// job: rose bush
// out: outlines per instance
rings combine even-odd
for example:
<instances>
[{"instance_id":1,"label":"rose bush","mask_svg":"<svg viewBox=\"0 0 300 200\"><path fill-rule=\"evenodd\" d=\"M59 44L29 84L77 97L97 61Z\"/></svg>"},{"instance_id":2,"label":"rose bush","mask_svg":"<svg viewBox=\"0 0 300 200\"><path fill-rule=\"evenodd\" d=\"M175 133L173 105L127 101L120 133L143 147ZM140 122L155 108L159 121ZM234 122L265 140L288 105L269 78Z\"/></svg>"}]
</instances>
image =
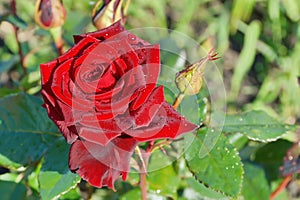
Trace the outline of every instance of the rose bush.
<instances>
[{"instance_id":1,"label":"rose bush","mask_svg":"<svg viewBox=\"0 0 300 200\"><path fill-rule=\"evenodd\" d=\"M129 168L129 161L134 149L139 142L151 141L164 138L174 138L184 133L194 130L197 126L188 121L178 113L165 101L163 87L156 84L160 71L160 58L159 45L152 45L125 30L120 21L109 27L95 32L74 36L75 46L58 58L45 64L41 64L42 84L42 93L44 100L44 106L47 110L49 116L59 128L68 143L72 144L69 156L69 169L77 173L92 185L99 187L106 186L113 188L114 181L121 175L125 181Z\"/></svg>"}]
</instances>

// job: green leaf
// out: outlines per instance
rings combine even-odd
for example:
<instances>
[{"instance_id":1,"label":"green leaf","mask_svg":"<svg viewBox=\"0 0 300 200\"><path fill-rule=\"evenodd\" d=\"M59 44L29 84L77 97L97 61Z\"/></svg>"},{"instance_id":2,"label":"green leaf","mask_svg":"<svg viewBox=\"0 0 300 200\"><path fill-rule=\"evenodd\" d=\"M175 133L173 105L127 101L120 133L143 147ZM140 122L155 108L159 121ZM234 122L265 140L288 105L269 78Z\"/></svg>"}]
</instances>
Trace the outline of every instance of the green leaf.
<instances>
[{"instance_id":1,"label":"green leaf","mask_svg":"<svg viewBox=\"0 0 300 200\"><path fill-rule=\"evenodd\" d=\"M75 188L69 191L65 194L60 197L59 199L62 200L72 200L72 199L74 200L81 199L81 197L80 193L79 188Z\"/></svg>"},{"instance_id":2,"label":"green leaf","mask_svg":"<svg viewBox=\"0 0 300 200\"><path fill-rule=\"evenodd\" d=\"M7 181L0 181L0 186L1 200L25 200L26 198L26 187L23 185L18 183Z\"/></svg>"},{"instance_id":3,"label":"green leaf","mask_svg":"<svg viewBox=\"0 0 300 200\"><path fill-rule=\"evenodd\" d=\"M133 190L131 190L123 195L121 196L120 200L127 200L140 199L141 197L141 192L139 188Z\"/></svg>"},{"instance_id":4,"label":"green leaf","mask_svg":"<svg viewBox=\"0 0 300 200\"><path fill-rule=\"evenodd\" d=\"M8 15L6 19L7 21L16 26L19 28L26 28L27 26L26 22L16 15Z\"/></svg>"},{"instance_id":5,"label":"green leaf","mask_svg":"<svg viewBox=\"0 0 300 200\"><path fill-rule=\"evenodd\" d=\"M236 64L234 69L234 73L231 82L231 98L236 99L238 95L239 91L245 75L247 74L251 67L254 61L256 53L256 46L259 39L259 37L261 30L261 26L259 21L254 21L247 27L245 35L244 45Z\"/></svg>"},{"instance_id":6,"label":"green leaf","mask_svg":"<svg viewBox=\"0 0 300 200\"><path fill-rule=\"evenodd\" d=\"M297 0L285 0L280 3L282 3L284 8L285 8L287 16L293 21L297 22L300 18L300 14L299 9L297 2Z\"/></svg>"},{"instance_id":7,"label":"green leaf","mask_svg":"<svg viewBox=\"0 0 300 200\"><path fill-rule=\"evenodd\" d=\"M272 20L278 20L280 16L280 0L271 0L269 1L268 2L268 12L269 16L271 19Z\"/></svg>"},{"instance_id":8,"label":"green leaf","mask_svg":"<svg viewBox=\"0 0 300 200\"><path fill-rule=\"evenodd\" d=\"M189 178L185 181L187 181L188 185L196 191L198 195L194 198L199 199L208 198L216 200L217 199L222 199L226 198L226 196L211 189L205 186L201 183L197 182L194 178Z\"/></svg>"},{"instance_id":9,"label":"green leaf","mask_svg":"<svg viewBox=\"0 0 300 200\"><path fill-rule=\"evenodd\" d=\"M149 189L152 190L158 194L165 196L172 197L172 199L176 199L177 197L177 189L179 185L180 180L175 171L172 165L163 168L159 170L158 170L148 173L147 180L149 184Z\"/></svg>"},{"instance_id":10,"label":"green leaf","mask_svg":"<svg viewBox=\"0 0 300 200\"><path fill-rule=\"evenodd\" d=\"M9 168L13 168L21 166L25 166L41 158L51 144L51 142L57 139L56 127L48 118L44 108L41 107L42 103L41 99L36 97L21 93L19 94L10 95L0 99L0 137L3 138L0 142L0 164Z\"/></svg>"},{"instance_id":11,"label":"green leaf","mask_svg":"<svg viewBox=\"0 0 300 200\"><path fill-rule=\"evenodd\" d=\"M4 61L0 61L0 73L6 72L7 71L11 69L15 64L19 62L20 59L18 55L16 55L12 56L9 60Z\"/></svg>"},{"instance_id":12,"label":"green leaf","mask_svg":"<svg viewBox=\"0 0 300 200\"><path fill-rule=\"evenodd\" d=\"M80 180L79 176L70 172L68 166L68 162L69 144L67 144L63 138L59 139L49 150L44 158L41 170L38 177L40 190L40 194L43 200L48 200L59 197L75 187Z\"/></svg>"},{"instance_id":13,"label":"green leaf","mask_svg":"<svg viewBox=\"0 0 300 200\"><path fill-rule=\"evenodd\" d=\"M270 188L265 175L264 170L260 167L249 163L245 163L244 166L245 173L244 176L243 186L242 190L242 194L246 200L269 199L270 192Z\"/></svg>"},{"instance_id":14,"label":"green leaf","mask_svg":"<svg viewBox=\"0 0 300 200\"><path fill-rule=\"evenodd\" d=\"M279 140L274 142L265 145L258 150L256 151L254 155L252 155L252 158L254 158L254 162L258 163L262 166L263 166L266 172L267 176L270 180L274 180L278 179L279 175L279 167L282 166L283 162L283 158L288 150L294 144L285 140Z\"/></svg>"},{"instance_id":15,"label":"green leaf","mask_svg":"<svg viewBox=\"0 0 300 200\"><path fill-rule=\"evenodd\" d=\"M237 151L233 146L229 144L226 138L222 135L220 135L217 142L213 148L211 148L209 143L203 143L205 136L208 132L207 129L200 129L195 137L191 137L191 135L186 136L185 140L189 146L185 153L185 158L189 169L199 181L207 186L212 189L223 193L228 196L237 197L241 189L243 176L243 169L241 161ZM204 157L200 158L199 153L201 148L206 148L212 150Z\"/></svg>"},{"instance_id":16,"label":"green leaf","mask_svg":"<svg viewBox=\"0 0 300 200\"><path fill-rule=\"evenodd\" d=\"M15 88L13 89L6 88L2 87L4 88L0 88L0 97L3 97L7 95L21 92L20 89Z\"/></svg>"},{"instance_id":17,"label":"green leaf","mask_svg":"<svg viewBox=\"0 0 300 200\"><path fill-rule=\"evenodd\" d=\"M264 112L262 111L252 111L244 113L233 115L227 115L224 123L223 132L230 133L241 133L248 137L249 139L257 141L266 142L274 141L280 138L284 134L288 131L295 130L296 127L292 125L282 124L277 121Z\"/></svg>"}]
</instances>

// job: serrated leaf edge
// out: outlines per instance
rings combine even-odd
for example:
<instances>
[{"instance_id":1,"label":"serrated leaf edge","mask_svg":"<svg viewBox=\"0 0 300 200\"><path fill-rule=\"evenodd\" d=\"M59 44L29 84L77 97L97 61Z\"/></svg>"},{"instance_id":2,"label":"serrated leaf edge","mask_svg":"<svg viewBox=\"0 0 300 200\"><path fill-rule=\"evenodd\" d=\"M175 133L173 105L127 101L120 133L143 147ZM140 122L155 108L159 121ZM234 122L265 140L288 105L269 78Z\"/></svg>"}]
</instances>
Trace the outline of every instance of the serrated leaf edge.
<instances>
[{"instance_id":1,"label":"serrated leaf edge","mask_svg":"<svg viewBox=\"0 0 300 200\"><path fill-rule=\"evenodd\" d=\"M238 156L242 169L241 180L239 187L239 190L236 197L228 194L220 190L214 188L210 186L206 183L197 178L197 177L193 171L191 170L187 160L185 158L185 162L187 167L192 174L195 179L196 180L201 184L202 184L206 187L216 192L218 192L227 197L234 198L232 199L237 199L241 194L243 185L244 177L244 165L239 155L238 150L234 147L232 146L236 154L234 155ZM226 143L231 145L230 143L226 142Z\"/></svg>"}]
</instances>

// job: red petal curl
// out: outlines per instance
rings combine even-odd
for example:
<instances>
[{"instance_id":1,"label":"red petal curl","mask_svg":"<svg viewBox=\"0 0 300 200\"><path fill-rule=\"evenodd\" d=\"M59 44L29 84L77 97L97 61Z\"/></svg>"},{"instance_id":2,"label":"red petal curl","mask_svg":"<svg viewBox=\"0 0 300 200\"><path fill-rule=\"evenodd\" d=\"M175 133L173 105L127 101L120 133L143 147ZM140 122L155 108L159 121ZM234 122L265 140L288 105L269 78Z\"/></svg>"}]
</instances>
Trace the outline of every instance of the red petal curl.
<instances>
[{"instance_id":1,"label":"red petal curl","mask_svg":"<svg viewBox=\"0 0 300 200\"><path fill-rule=\"evenodd\" d=\"M130 168L129 166L130 158L137 144L137 143L133 138L127 137L118 137L109 142L105 147L98 144L86 141L76 140L72 145L70 150L69 159L69 167L72 172L78 173L81 177L87 181L93 186L101 188L103 186L107 186L110 188L114 189L114 183L121 174L124 181L126 178Z\"/></svg>"}]
</instances>

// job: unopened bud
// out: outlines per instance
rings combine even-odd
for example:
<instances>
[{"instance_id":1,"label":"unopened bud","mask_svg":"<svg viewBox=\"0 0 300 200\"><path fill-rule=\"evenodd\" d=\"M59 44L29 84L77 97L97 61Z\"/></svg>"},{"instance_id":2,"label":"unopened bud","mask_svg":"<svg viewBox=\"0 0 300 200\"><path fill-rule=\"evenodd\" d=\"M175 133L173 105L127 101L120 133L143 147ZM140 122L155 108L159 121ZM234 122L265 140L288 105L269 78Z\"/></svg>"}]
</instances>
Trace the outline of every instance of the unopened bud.
<instances>
[{"instance_id":1,"label":"unopened bud","mask_svg":"<svg viewBox=\"0 0 300 200\"><path fill-rule=\"evenodd\" d=\"M38 0L36 1L35 10L35 19L36 23L40 25L42 28L47 29L62 26L65 20L66 16L66 11L61 1L59 0Z\"/></svg>"},{"instance_id":2,"label":"unopened bud","mask_svg":"<svg viewBox=\"0 0 300 200\"><path fill-rule=\"evenodd\" d=\"M175 81L179 90L181 94L186 95L193 95L197 94L200 90L203 84L203 78L204 68L207 61L211 61L219 59L219 57L215 57L218 55L214 51L214 49L211 49L206 57L202 58L199 62L197 62L187 67L183 70L177 73Z\"/></svg>"},{"instance_id":3,"label":"unopened bud","mask_svg":"<svg viewBox=\"0 0 300 200\"><path fill-rule=\"evenodd\" d=\"M99 30L107 27L120 20L124 22L127 11L128 5L129 7L130 0L127 0L124 5L124 0L99 0L95 6L93 10L92 16L93 18L93 23L97 28Z\"/></svg>"}]
</instances>

